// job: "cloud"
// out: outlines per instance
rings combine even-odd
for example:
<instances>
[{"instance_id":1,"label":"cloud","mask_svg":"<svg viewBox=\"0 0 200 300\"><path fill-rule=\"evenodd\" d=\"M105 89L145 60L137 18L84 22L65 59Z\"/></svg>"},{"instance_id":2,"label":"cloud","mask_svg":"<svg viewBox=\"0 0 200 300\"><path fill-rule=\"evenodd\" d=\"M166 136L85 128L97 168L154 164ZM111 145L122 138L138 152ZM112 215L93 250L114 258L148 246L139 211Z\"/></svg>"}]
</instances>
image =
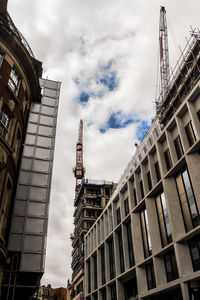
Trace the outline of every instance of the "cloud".
<instances>
[{"instance_id":1,"label":"cloud","mask_svg":"<svg viewBox=\"0 0 200 300\"><path fill-rule=\"evenodd\" d=\"M8 6L9 12L14 22L30 44L36 58L43 62L44 77L62 82L61 89L57 130L55 158L50 205L46 268L42 283L50 283L54 286L66 286L67 279L71 277L71 247L70 234L73 230L73 206L75 182L72 171L75 161L75 151L80 117L84 122L84 162L86 169L86 177L117 181L131 158L135 150L134 143L140 141L148 126L148 122L155 113L153 102L155 98L157 65L158 57L158 32L160 1L156 0L149 1L123 0L58 0L8 0ZM178 1L163 0L168 16L170 64L173 66L178 58L177 52L171 32L176 36L176 44L183 48L190 29L190 23L194 27L199 27L199 0L188 1L176 0ZM107 125L109 129L103 135L98 129ZM112 119L108 122L113 113L117 113ZM117 125L122 127L118 129L113 127Z\"/></svg>"}]
</instances>

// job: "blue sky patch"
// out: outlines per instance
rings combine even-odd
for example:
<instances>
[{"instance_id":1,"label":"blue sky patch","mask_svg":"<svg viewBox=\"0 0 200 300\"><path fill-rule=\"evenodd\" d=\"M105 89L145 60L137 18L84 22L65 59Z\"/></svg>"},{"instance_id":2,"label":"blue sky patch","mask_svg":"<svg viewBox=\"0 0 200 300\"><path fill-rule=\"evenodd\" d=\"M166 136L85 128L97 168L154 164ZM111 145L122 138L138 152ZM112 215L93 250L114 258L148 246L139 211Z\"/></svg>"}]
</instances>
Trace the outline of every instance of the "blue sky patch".
<instances>
[{"instance_id":1,"label":"blue sky patch","mask_svg":"<svg viewBox=\"0 0 200 300\"><path fill-rule=\"evenodd\" d=\"M118 129L125 128L129 125L134 123L138 123L138 127L136 132L136 136L139 142L140 141L141 141L146 133L150 126L150 122L145 120L143 120L134 115L128 114L127 115L122 113L121 111L117 111L112 113L107 121L104 125L99 128L99 131L103 134L107 132L110 128L113 129Z\"/></svg>"},{"instance_id":2,"label":"blue sky patch","mask_svg":"<svg viewBox=\"0 0 200 300\"><path fill-rule=\"evenodd\" d=\"M83 106L87 105L87 104L91 97L96 98L102 98L105 94L113 91L118 87L119 83L117 77L117 73L113 68L113 61L111 60L105 65L101 66L96 74L92 77L88 78L89 79L82 84L81 79L77 77L75 79L74 77L74 82L79 89L79 94L75 101Z\"/></svg>"}]
</instances>

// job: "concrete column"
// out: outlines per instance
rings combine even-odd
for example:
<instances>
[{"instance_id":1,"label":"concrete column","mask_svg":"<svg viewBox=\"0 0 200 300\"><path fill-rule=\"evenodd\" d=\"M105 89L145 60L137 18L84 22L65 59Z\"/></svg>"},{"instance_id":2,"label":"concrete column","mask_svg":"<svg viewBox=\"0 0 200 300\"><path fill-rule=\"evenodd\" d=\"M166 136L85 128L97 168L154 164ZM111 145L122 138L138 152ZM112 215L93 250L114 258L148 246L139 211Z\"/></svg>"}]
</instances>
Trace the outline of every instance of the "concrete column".
<instances>
[{"instance_id":1,"label":"concrete column","mask_svg":"<svg viewBox=\"0 0 200 300\"><path fill-rule=\"evenodd\" d=\"M122 282L118 280L117 279L116 285L117 299L118 300L120 300L125 299L124 294L124 286Z\"/></svg>"},{"instance_id":2,"label":"concrete column","mask_svg":"<svg viewBox=\"0 0 200 300\"><path fill-rule=\"evenodd\" d=\"M181 288L183 300L187 300L190 299L188 287L188 284L186 283L181 283Z\"/></svg>"},{"instance_id":3,"label":"concrete column","mask_svg":"<svg viewBox=\"0 0 200 300\"><path fill-rule=\"evenodd\" d=\"M120 209L121 216L121 220L123 220L125 216L124 200L123 194L121 191L119 194Z\"/></svg>"},{"instance_id":4,"label":"concrete column","mask_svg":"<svg viewBox=\"0 0 200 300\"><path fill-rule=\"evenodd\" d=\"M133 247L134 251L135 263L137 265L139 263L144 260L144 254L142 238L140 223L140 218L139 213L133 213L131 216L131 226L133 241Z\"/></svg>"},{"instance_id":5,"label":"concrete column","mask_svg":"<svg viewBox=\"0 0 200 300\"><path fill-rule=\"evenodd\" d=\"M179 198L176 186L175 179L173 178L167 178L163 180L163 185L166 202L167 209L171 226L172 236L174 240L181 236L185 233L185 228L181 210Z\"/></svg>"},{"instance_id":6,"label":"concrete column","mask_svg":"<svg viewBox=\"0 0 200 300\"><path fill-rule=\"evenodd\" d=\"M133 189L133 182L130 181L130 179L127 183L128 187L128 192L129 204L129 208L131 212L132 210L135 206L134 200Z\"/></svg>"},{"instance_id":7,"label":"concrete column","mask_svg":"<svg viewBox=\"0 0 200 300\"><path fill-rule=\"evenodd\" d=\"M183 123L181 118L177 117L175 117L177 125L177 127L179 134L181 140L184 153L188 151L187 150L190 148L189 144L185 130Z\"/></svg>"},{"instance_id":8,"label":"concrete column","mask_svg":"<svg viewBox=\"0 0 200 300\"><path fill-rule=\"evenodd\" d=\"M162 285L166 283L167 283L165 267L164 262L162 257L154 257L153 262L154 260L154 267L156 283L157 286Z\"/></svg>"},{"instance_id":9,"label":"concrete column","mask_svg":"<svg viewBox=\"0 0 200 300\"><path fill-rule=\"evenodd\" d=\"M136 190L137 204L141 201L142 195L141 197L141 192L139 182L139 176L136 172L135 177L135 186Z\"/></svg>"},{"instance_id":10,"label":"concrete column","mask_svg":"<svg viewBox=\"0 0 200 300\"><path fill-rule=\"evenodd\" d=\"M174 246L175 253L176 257L177 267L178 267L179 277L183 277L184 275L191 274L193 271L192 263L190 254L188 245L186 244L188 243L175 243Z\"/></svg>"},{"instance_id":11,"label":"concrete column","mask_svg":"<svg viewBox=\"0 0 200 300\"><path fill-rule=\"evenodd\" d=\"M110 279L110 267L109 262L110 262L109 258L109 254L108 243L106 242L104 243L105 259L105 275L106 279L105 282L108 282Z\"/></svg>"},{"instance_id":12,"label":"concrete column","mask_svg":"<svg viewBox=\"0 0 200 300\"><path fill-rule=\"evenodd\" d=\"M146 272L145 267L137 267L136 270L137 285L138 289L138 294L144 293L144 292L148 290L147 282L146 277Z\"/></svg>"},{"instance_id":13,"label":"concrete column","mask_svg":"<svg viewBox=\"0 0 200 300\"><path fill-rule=\"evenodd\" d=\"M197 114L197 113L193 104L194 103L188 102L187 103L188 111L193 125L194 131L197 136L196 135L197 141L200 137L200 131L199 120Z\"/></svg>"},{"instance_id":14,"label":"concrete column","mask_svg":"<svg viewBox=\"0 0 200 300\"><path fill-rule=\"evenodd\" d=\"M200 211L200 196L199 179L199 168L195 167L198 166L200 166L200 155L197 153L194 153L186 155L186 160L188 169L192 184L198 209L199 213Z\"/></svg>"},{"instance_id":15,"label":"concrete column","mask_svg":"<svg viewBox=\"0 0 200 300\"><path fill-rule=\"evenodd\" d=\"M163 178L167 171L167 169L165 161L163 149L161 144L160 143L156 143L156 149L158 161L160 170L161 178Z\"/></svg>"},{"instance_id":16,"label":"concrete column","mask_svg":"<svg viewBox=\"0 0 200 300\"><path fill-rule=\"evenodd\" d=\"M115 270L116 276L120 274L121 274L120 259L119 244L118 237L116 232L114 232L113 235L114 250L115 262Z\"/></svg>"},{"instance_id":17,"label":"concrete column","mask_svg":"<svg viewBox=\"0 0 200 300\"><path fill-rule=\"evenodd\" d=\"M122 236L123 248L124 258L125 271L126 271L130 268L129 257L129 251L128 247L127 234L126 225L122 224L122 228L121 226L122 232Z\"/></svg>"},{"instance_id":18,"label":"concrete column","mask_svg":"<svg viewBox=\"0 0 200 300\"><path fill-rule=\"evenodd\" d=\"M153 157L152 155L148 154L148 158L149 164L150 173L152 181L152 186L155 186L157 182L157 178L154 166L154 162Z\"/></svg>"},{"instance_id":19,"label":"concrete column","mask_svg":"<svg viewBox=\"0 0 200 300\"><path fill-rule=\"evenodd\" d=\"M173 137L171 132L167 130L166 131L166 137L168 145L168 146L170 153L173 166L174 165L176 164L177 160L177 156L175 147Z\"/></svg>"}]
</instances>

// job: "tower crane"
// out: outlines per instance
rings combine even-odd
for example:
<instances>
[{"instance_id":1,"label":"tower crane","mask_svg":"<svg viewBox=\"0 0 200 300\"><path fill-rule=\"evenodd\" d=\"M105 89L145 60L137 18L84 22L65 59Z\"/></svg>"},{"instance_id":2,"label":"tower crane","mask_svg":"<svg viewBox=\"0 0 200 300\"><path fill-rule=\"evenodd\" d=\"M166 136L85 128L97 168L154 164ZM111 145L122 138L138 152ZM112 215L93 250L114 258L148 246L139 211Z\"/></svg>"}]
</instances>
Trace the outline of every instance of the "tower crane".
<instances>
[{"instance_id":1,"label":"tower crane","mask_svg":"<svg viewBox=\"0 0 200 300\"><path fill-rule=\"evenodd\" d=\"M168 38L167 24L166 15L166 11L164 6L161 6L160 11L159 33L160 55L160 78L161 96L161 100L163 100L167 91L167 87L168 87L170 77L169 60Z\"/></svg>"},{"instance_id":2,"label":"tower crane","mask_svg":"<svg viewBox=\"0 0 200 300\"><path fill-rule=\"evenodd\" d=\"M76 178L75 194L77 193L80 185L81 181L84 177L85 170L83 166L83 122L81 118L79 126L78 140L76 146L76 165L74 169L73 168L75 178Z\"/></svg>"}]
</instances>

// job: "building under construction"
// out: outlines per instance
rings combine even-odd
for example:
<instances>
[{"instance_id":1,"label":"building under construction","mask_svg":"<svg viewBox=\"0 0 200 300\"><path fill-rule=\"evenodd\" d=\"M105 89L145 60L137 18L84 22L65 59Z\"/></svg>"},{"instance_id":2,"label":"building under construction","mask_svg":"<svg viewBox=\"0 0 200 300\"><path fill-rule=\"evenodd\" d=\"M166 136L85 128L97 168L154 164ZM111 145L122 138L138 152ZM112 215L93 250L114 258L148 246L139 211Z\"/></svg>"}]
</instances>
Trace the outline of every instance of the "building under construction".
<instances>
[{"instance_id":1,"label":"building under construction","mask_svg":"<svg viewBox=\"0 0 200 300\"><path fill-rule=\"evenodd\" d=\"M199 185L200 151L200 30L191 31L191 36L170 78L168 71L167 40L165 9L161 6L161 14L160 31L165 30L164 34L160 32L160 49L162 89L160 96L156 101L157 107L157 113L152 124L124 172L114 192L102 213L85 236L85 294L87 300L129 300L136 299L159 300L195 300L200 299L200 193Z\"/></svg>"},{"instance_id":2,"label":"building under construction","mask_svg":"<svg viewBox=\"0 0 200 300\"><path fill-rule=\"evenodd\" d=\"M76 166L74 169L74 174L76 178L75 197L74 204L75 208L73 218L74 216L74 233L71 235L73 251L72 252L72 274L71 297L74 300L80 300L84 299L84 240L85 235L100 215L103 209L107 203L110 197L113 192L115 185L111 182L96 180L84 179L83 154L83 124L82 119L80 122L78 140L76 147Z\"/></svg>"}]
</instances>

